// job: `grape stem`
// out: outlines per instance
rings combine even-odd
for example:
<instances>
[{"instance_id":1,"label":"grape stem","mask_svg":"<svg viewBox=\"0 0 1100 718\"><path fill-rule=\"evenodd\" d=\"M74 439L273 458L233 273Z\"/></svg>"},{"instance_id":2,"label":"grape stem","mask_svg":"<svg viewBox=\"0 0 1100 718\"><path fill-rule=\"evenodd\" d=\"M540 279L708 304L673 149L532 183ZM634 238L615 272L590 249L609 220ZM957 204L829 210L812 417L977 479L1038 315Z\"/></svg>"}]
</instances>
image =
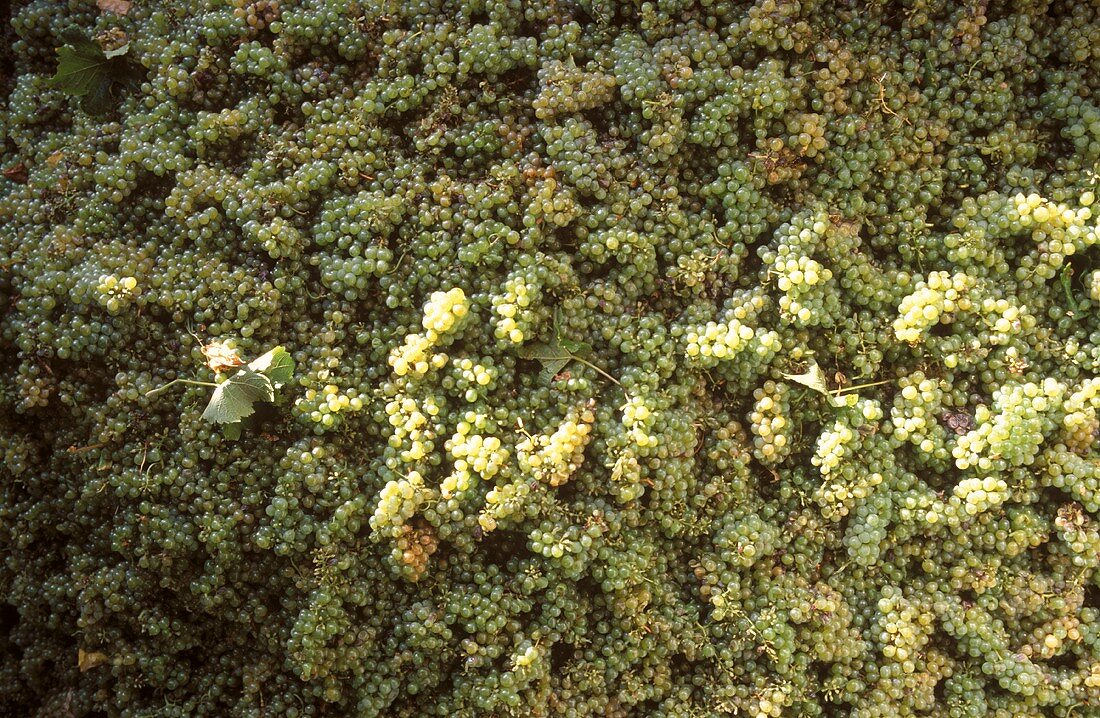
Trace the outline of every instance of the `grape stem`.
<instances>
[{"instance_id":1,"label":"grape stem","mask_svg":"<svg viewBox=\"0 0 1100 718\"><path fill-rule=\"evenodd\" d=\"M622 388L622 384L611 375L593 363L586 360L574 354L570 353L571 358L591 368L610 381L621 388Z\"/></svg>"},{"instance_id":2,"label":"grape stem","mask_svg":"<svg viewBox=\"0 0 1100 718\"><path fill-rule=\"evenodd\" d=\"M165 384L159 387L146 392L145 396L148 397L160 392L178 383L190 384L200 386L205 386L217 388L218 384L211 382L199 381L184 379L176 379Z\"/></svg>"},{"instance_id":3,"label":"grape stem","mask_svg":"<svg viewBox=\"0 0 1100 718\"><path fill-rule=\"evenodd\" d=\"M844 392L853 391L869 387L890 383L892 380L886 379L888 380L883 380L855 385L849 387L845 387L830 391L829 393L838 396Z\"/></svg>"}]
</instances>

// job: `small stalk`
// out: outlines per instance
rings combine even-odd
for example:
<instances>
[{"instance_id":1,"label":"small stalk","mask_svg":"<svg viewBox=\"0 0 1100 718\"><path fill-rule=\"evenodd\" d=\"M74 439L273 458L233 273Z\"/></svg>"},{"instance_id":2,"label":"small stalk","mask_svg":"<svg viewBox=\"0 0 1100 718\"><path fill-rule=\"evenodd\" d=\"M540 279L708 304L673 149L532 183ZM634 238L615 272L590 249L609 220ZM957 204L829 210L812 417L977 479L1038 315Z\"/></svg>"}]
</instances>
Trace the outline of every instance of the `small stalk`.
<instances>
[{"instance_id":1,"label":"small stalk","mask_svg":"<svg viewBox=\"0 0 1100 718\"><path fill-rule=\"evenodd\" d=\"M184 379L176 379L150 391L146 392L145 396L148 397L160 392L178 383L190 384L200 386L205 386L217 388L219 385L212 382L199 381Z\"/></svg>"},{"instance_id":2,"label":"small stalk","mask_svg":"<svg viewBox=\"0 0 1100 718\"><path fill-rule=\"evenodd\" d=\"M601 375L622 389L622 384L611 375L596 365L578 356L571 353L570 355L572 359L592 368Z\"/></svg>"},{"instance_id":3,"label":"small stalk","mask_svg":"<svg viewBox=\"0 0 1100 718\"><path fill-rule=\"evenodd\" d=\"M890 383L892 380L887 379L878 381L865 383L848 387L832 390L828 393L838 397L842 393L885 384Z\"/></svg>"}]
</instances>

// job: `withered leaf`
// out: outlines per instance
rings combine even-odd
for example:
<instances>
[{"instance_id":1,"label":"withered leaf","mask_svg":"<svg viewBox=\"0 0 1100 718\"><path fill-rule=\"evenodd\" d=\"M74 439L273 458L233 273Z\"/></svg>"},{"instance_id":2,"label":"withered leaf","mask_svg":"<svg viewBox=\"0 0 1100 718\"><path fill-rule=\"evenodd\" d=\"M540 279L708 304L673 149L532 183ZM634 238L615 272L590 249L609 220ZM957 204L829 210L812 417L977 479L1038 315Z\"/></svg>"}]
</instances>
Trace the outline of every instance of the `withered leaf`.
<instances>
[{"instance_id":1,"label":"withered leaf","mask_svg":"<svg viewBox=\"0 0 1100 718\"><path fill-rule=\"evenodd\" d=\"M12 181L20 183L27 183L28 175L25 165L21 162L16 164L4 169L2 173L4 177Z\"/></svg>"},{"instance_id":2,"label":"withered leaf","mask_svg":"<svg viewBox=\"0 0 1100 718\"><path fill-rule=\"evenodd\" d=\"M97 0L97 7L104 12L108 12L122 16L127 15L131 8L132 4L131 0Z\"/></svg>"},{"instance_id":3,"label":"withered leaf","mask_svg":"<svg viewBox=\"0 0 1100 718\"><path fill-rule=\"evenodd\" d=\"M79 647L77 666L82 673L107 663L109 659L107 655L101 652L89 652Z\"/></svg>"},{"instance_id":4,"label":"withered leaf","mask_svg":"<svg viewBox=\"0 0 1100 718\"><path fill-rule=\"evenodd\" d=\"M818 364L815 362L810 365L807 371L801 374L782 374L785 379L801 384L815 391L828 395L829 391L824 372Z\"/></svg>"},{"instance_id":5,"label":"withered leaf","mask_svg":"<svg viewBox=\"0 0 1100 718\"><path fill-rule=\"evenodd\" d=\"M201 350L210 369L217 373L233 369L245 365L244 361L238 354L236 349L228 346L224 342L214 341L203 346Z\"/></svg>"}]
</instances>

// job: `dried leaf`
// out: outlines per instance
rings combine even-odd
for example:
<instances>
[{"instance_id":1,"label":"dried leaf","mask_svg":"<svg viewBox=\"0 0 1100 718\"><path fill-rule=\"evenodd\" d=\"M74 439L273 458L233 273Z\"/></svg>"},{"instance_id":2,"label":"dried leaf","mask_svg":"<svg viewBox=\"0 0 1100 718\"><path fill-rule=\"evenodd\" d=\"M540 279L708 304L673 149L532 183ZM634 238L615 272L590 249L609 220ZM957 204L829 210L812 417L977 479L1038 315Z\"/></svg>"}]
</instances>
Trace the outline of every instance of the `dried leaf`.
<instances>
[{"instance_id":1,"label":"dried leaf","mask_svg":"<svg viewBox=\"0 0 1100 718\"><path fill-rule=\"evenodd\" d=\"M621 481L624 467L626 463L627 455L625 454L619 454L612 468L611 474L610 478L612 482L617 483Z\"/></svg>"},{"instance_id":2,"label":"dried leaf","mask_svg":"<svg viewBox=\"0 0 1100 718\"><path fill-rule=\"evenodd\" d=\"M203 346L201 350L210 369L219 373L245 365L244 360L238 355L237 350L220 341L216 341Z\"/></svg>"},{"instance_id":3,"label":"dried leaf","mask_svg":"<svg viewBox=\"0 0 1100 718\"><path fill-rule=\"evenodd\" d=\"M81 648L78 648L78 659L77 666L82 673L108 663L109 660L107 655L101 652L88 652Z\"/></svg>"},{"instance_id":4,"label":"dried leaf","mask_svg":"<svg viewBox=\"0 0 1100 718\"><path fill-rule=\"evenodd\" d=\"M127 34L121 27L111 27L95 35L94 39L97 44L103 49L105 57L109 58L118 57L127 54L129 50L129 39Z\"/></svg>"},{"instance_id":5,"label":"dried leaf","mask_svg":"<svg viewBox=\"0 0 1100 718\"><path fill-rule=\"evenodd\" d=\"M101 11L116 14L122 16L127 15L131 8L132 4L131 0L97 0L97 6Z\"/></svg>"},{"instance_id":6,"label":"dried leaf","mask_svg":"<svg viewBox=\"0 0 1100 718\"><path fill-rule=\"evenodd\" d=\"M975 422L974 417L967 412L963 411L952 412L948 411L945 415L945 421L949 429L959 436L967 433L975 428Z\"/></svg>"},{"instance_id":7,"label":"dried leaf","mask_svg":"<svg viewBox=\"0 0 1100 718\"><path fill-rule=\"evenodd\" d=\"M46 162L49 167L54 168L60 163L64 156L63 150L57 150L47 157Z\"/></svg>"},{"instance_id":8,"label":"dried leaf","mask_svg":"<svg viewBox=\"0 0 1100 718\"><path fill-rule=\"evenodd\" d=\"M28 179L28 175L26 167L22 162L20 162L3 170L3 176L12 181L19 183L26 183Z\"/></svg>"},{"instance_id":9,"label":"dried leaf","mask_svg":"<svg viewBox=\"0 0 1100 718\"><path fill-rule=\"evenodd\" d=\"M104 51L104 56L109 59L120 57L127 54L129 50L129 42L112 49Z\"/></svg>"},{"instance_id":10,"label":"dried leaf","mask_svg":"<svg viewBox=\"0 0 1100 718\"><path fill-rule=\"evenodd\" d=\"M830 395L830 391L827 385L824 372L816 362L811 364L808 370L801 374L783 374L784 378L802 385L826 395Z\"/></svg>"}]
</instances>

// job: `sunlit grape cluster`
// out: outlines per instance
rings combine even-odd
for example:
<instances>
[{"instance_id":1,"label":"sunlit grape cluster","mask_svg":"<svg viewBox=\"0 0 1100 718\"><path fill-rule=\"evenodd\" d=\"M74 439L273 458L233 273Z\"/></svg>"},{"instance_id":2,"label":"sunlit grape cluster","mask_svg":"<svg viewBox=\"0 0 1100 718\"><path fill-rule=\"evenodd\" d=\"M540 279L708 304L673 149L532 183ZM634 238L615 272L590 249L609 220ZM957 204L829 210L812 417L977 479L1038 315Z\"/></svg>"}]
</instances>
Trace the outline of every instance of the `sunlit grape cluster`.
<instances>
[{"instance_id":1,"label":"sunlit grape cluster","mask_svg":"<svg viewBox=\"0 0 1100 718\"><path fill-rule=\"evenodd\" d=\"M446 354L432 352L443 336L455 330L457 324L467 315L468 308L462 288L455 288L445 292L433 292L424 308L422 323L425 332L421 334L417 333L406 335L404 344L392 351L389 358L389 362L397 376L411 375L415 377L424 374L432 368L440 368L445 364L448 358Z\"/></svg>"},{"instance_id":2,"label":"sunlit grape cluster","mask_svg":"<svg viewBox=\"0 0 1100 718\"><path fill-rule=\"evenodd\" d=\"M893 437L899 441L906 441L917 447L923 455L941 462L950 456L948 445L948 427L944 425L949 421L958 429L966 430L967 415L944 414L944 392L939 382L918 371L898 381L900 392L895 396L891 416L893 428Z\"/></svg>"},{"instance_id":3,"label":"sunlit grape cluster","mask_svg":"<svg viewBox=\"0 0 1100 718\"><path fill-rule=\"evenodd\" d=\"M752 392L755 402L750 416L752 432L754 436L754 454L763 464L772 465L781 463L792 451L793 443L791 413L789 400L790 388L789 384L769 380L762 386Z\"/></svg>"},{"instance_id":4,"label":"sunlit grape cluster","mask_svg":"<svg viewBox=\"0 0 1100 718\"><path fill-rule=\"evenodd\" d=\"M966 291L974 286L974 279L967 274L938 271L929 273L927 277L917 282L915 290L904 298L898 308L899 315L893 322L894 335L901 341L917 343L936 325L951 322L956 312L969 310L971 304Z\"/></svg>"},{"instance_id":5,"label":"sunlit grape cluster","mask_svg":"<svg viewBox=\"0 0 1100 718\"><path fill-rule=\"evenodd\" d=\"M551 432L527 436L515 446L520 469L553 486L558 486L568 481L584 460L584 446L589 442L594 415L590 406L582 406L570 410L561 422Z\"/></svg>"},{"instance_id":6,"label":"sunlit grape cluster","mask_svg":"<svg viewBox=\"0 0 1100 718\"><path fill-rule=\"evenodd\" d=\"M415 514L417 509L427 498L428 491L421 473L412 470L405 478L387 483L380 493L377 507L370 519L371 530L377 535L396 538L402 534L407 521Z\"/></svg>"},{"instance_id":7,"label":"sunlit grape cluster","mask_svg":"<svg viewBox=\"0 0 1100 718\"><path fill-rule=\"evenodd\" d=\"M976 427L958 438L952 450L956 466L963 470L973 467L979 472L988 471L1005 462L1010 465L1029 465L1034 460L1045 436L1054 422L1051 417L1061 406L1066 385L1049 378L1040 383L1012 383L1004 385L993 392L993 408L980 404L975 411Z\"/></svg>"},{"instance_id":8,"label":"sunlit grape cluster","mask_svg":"<svg viewBox=\"0 0 1100 718\"><path fill-rule=\"evenodd\" d=\"M534 300L538 299L539 293L536 286L534 292L522 274L510 279L504 283L503 292L499 297L494 297L493 305L495 334L498 339L502 339L514 344L520 344L527 338L527 334L531 329L531 320L527 318L530 314L529 308Z\"/></svg>"},{"instance_id":9,"label":"sunlit grape cluster","mask_svg":"<svg viewBox=\"0 0 1100 718\"><path fill-rule=\"evenodd\" d=\"M454 435L444 444L454 461L454 471L443 480L440 487L440 492L443 498L448 499L457 494L462 494L473 488L476 479L488 481L498 474L509 458L509 451L497 436L485 435L496 430L493 421L485 416L471 412L467 412L462 422L457 425Z\"/></svg>"},{"instance_id":10,"label":"sunlit grape cluster","mask_svg":"<svg viewBox=\"0 0 1100 718\"><path fill-rule=\"evenodd\" d=\"M117 314L130 304L139 284L134 276L119 277L112 275L104 275L100 279L96 287L100 304L105 307L110 314Z\"/></svg>"},{"instance_id":11,"label":"sunlit grape cluster","mask_svg":"<svg viewBox=\"0 0 1100 718\"><path fill-rule=\"evenodd\" d=\"M1092 377L1081 382L1066 398L1062 408L1065 413L1063 420L1066 444L1085 453L1100 436L1100 377Z\"/></svg>"}]
</instances>

